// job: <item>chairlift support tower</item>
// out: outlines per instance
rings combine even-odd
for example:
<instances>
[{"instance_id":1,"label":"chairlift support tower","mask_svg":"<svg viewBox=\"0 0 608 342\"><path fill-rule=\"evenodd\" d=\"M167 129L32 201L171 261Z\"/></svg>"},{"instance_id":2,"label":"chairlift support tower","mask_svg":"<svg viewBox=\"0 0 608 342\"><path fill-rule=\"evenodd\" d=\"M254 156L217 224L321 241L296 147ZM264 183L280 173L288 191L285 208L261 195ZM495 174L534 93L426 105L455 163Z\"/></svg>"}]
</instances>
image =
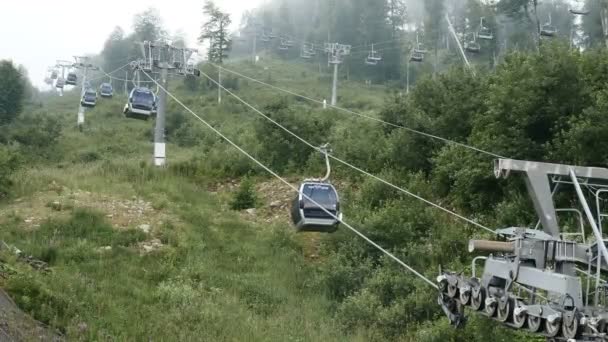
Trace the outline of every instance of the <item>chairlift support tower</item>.
<instances>
[{"instance_id":1,"label":"chairlift support tower","mask_svg":"<svg viewBox=\"0 0 608 342\"><path fill-rule=\"evenodd\" d=\"M171 75L180 76L200 76L200 71L191 64L189 62L193 54L199 52L195 49L187 48L179 48L165 42L153 42L145 41L137 44L139 44L143 55L143 59L138 60L135 67L138 72L143 72L150 77L150 73L160 71L160 79L158 82L163 89L159 89L156 119L154 131L154 150L153 155L154 165L161 167L166 166L166 150L165 135L167 99L167 93L169 85L169 79Z\"/></svg>"},{"instance_id":2,"label":"chairlift support tower","mask_svg":"<svg viewBox=\"0 0 608 342\"><path fill-rule=\"evenodd\" d=\"M469 244L469 252L480 251L492 254L474 258L471 267L473 277L467 277L461 272L442 272L437 279L440 290L438 301L454 326L465 324L464 307L480 312L511 328L524 329L527 324L528 331L548 338L548 341L582 341L605 342L608 331L608 284L605 279L608 272L608 253L602 227L602 218L608 217L605 211L605 200L608 193L608 169L507 159L499 159L495 162L494 173L497 178L507 178L511 173L523 176L532 203L542 230L524 227L513 227L495 230L497 234L504 237L505 241L471 240ZM567 192L576 198L582 210L575 208L556 208L556 198L559 186L572 186L575 192ZM558 213L575 213L579 222L578 231L567 231L559 224ZM476 262L484 262L482 275L475 274ZM587 197L595 199L594 213L588 203ZM584 237L590 231L594 239L588 240Z\"/></svg>"},{"instance_id":3,"label":"chairlift support tower","mask_svg":"<svg viewBox=\"0 0 608 342\"><path fill-rule=\"evenodd\" d=\"M89 62L90 57L84 56L74 56L75 63L71 66L82 71L81 90L80 96L82 97L86 89L85 87L87 82L88 70L98 70L100 69ZM85 122L85 107L80 103L77 115L77 126L81 131Z\"/></svg>"},{"instance_id":4,"label":"chairlift support tower","mask_svg":"<svg viewBox=\"0 0 608 342\"><path fill-rule=\"evenodd\" d=\"M73 63L69 61L61 60L57 60L56 63L56 68L59 68L61 71L61 77L60 77L65 83L65 72L66 68L72 68ZM63 88L61 88L60 91L60 96L63 96Z\"/></svg>"},{"instance_id":5,"label":"chairlift support tower","mask_svg":"<svg viewBox=\"0 0 608 342\"><path fill-rule=\"evenodd\" d=\"M351 49L351 45L347 45L336 43L325 43L325 50L328 54L328 64L333 64L333 81L332 90L331 105L334 106L337 104L337 94L338 74L338 70L339 64L343 63L343 57L350 55Z\"/></svg>"}]
</instances>

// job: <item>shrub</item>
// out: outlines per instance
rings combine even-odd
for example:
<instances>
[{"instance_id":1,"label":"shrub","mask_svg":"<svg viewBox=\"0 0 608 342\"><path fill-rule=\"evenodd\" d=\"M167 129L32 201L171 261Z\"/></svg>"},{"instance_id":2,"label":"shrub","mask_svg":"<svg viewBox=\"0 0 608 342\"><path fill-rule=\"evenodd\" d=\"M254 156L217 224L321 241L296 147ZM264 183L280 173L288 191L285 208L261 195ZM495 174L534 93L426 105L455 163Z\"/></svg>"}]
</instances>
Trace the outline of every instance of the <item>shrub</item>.
<instances>
[{"instance_id":1,"label":"shrub","mask_svg":"<svg viewBox=\"0 0 608 342\"><path fill-rule=\"evenodd\" d=\"M14 123L14 127L12 127L11 138L16 141L24 145L40 148L54 144L61 134L61 124L57 118L41 113L37 113L35 114L28 114L21 117Z\"/></svg>"},{"instance_id":2,"label":"shrub","mask_svg":"<svg viewBox=\"0 0 608 342\"><path fill-rule=\"evenodd\" d=\"M238 190L235 195L231 204L231 208L234 210L241 210L251 208L255 206L257 199L256 195L253 181L247 176L240 185Z\"/></svg>"},{"instance_id":3,"label":"shrub","mask_svg":"<svg viewBox=\"0 0 608 342\"><path fill-rule=\"evenodd\" d=\"M11 149L7 147L0 146L0 197L3 197L7 195L12 182L10 178L13 173L14 173L18 166L18 155Z\"/></svg>"}]
</instances>

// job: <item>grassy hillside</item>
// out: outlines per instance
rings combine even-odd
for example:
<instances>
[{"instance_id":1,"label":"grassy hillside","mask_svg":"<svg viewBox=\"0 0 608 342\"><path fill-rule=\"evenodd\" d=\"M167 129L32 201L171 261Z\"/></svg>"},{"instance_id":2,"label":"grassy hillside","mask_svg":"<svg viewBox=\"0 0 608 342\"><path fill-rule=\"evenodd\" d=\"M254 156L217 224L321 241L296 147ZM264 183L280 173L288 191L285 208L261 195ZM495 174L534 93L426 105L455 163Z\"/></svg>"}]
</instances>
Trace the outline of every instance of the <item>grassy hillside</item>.
<instances>
[{"instance_id":1,"label":"grassy hillside","mask_svg":"<svg viewBox=\"0 0 608 342\"><path fill-rule=\"evenodd\" d=\"M315 274L314 262L305 256L306 240L296 236L283 220L272 218L284 215L286 196L280 192L283 208L272 214L267 207L272 199L262 193L259 205L261 210L257 217L229 210L230 188L211 175L189 172L188 161L207 152L205 148L168 145L169 167L160 170L151 166L151 130L153 123L125 119L120 112L125 98L101 100L98 106L86 113L86 128L82 134L75 129L77 96L68 93L63 98L53 97L39 110L60 120L64 127L62 136L48 158L22 168L16 176L12 196L0 203L0 239L49 264L49 273L36 271L4 250L1 260L13 270L0 283L22 308L39 320L62 331L68 338L134 340L192 340L227 341L244 340L311 341L352 340L354 336L346 337L332 317L330 304ZM235 114L227 108L237 105L227 99L223 108L210 106L202 113L218 123L230 134L241 131L242 120L253 120L243 111ZM212 102L210 94L188 95L186 101L200 108ZM270 220L258 219L265 209ZM204 131L201 125L191 129Z\"/></svg>"},{"instance_id":2,"label":"grassy hillside","mask_svg":"<svg viewBox=\"0 0 608 342\"><path fill-rule=\"evenodd\" d=\"M121 112L125 97L103 100L89 112L83 133L75 129L77 96L68 93L65 97L49 96L41 108L31 108L14 125L15 150L23 157L21 167L13 176L9 196L0 202L0 239L24 252L20 258L5 248L0 255L7 272L0 271L0 284L24 310L72 339L162 340L431 341L495 341L534 340L524 334L508 330L472 314L465 330L453 330L439 307L435 290L344 228L331 235L295 234L289 224L288 211L291 192L206 128L175 101L169 99L167 114L168 167L160 169L151 166L153 121L127 120ZM493 178L491 158L366 120L276 91L223 72L222 82L226 87L314 145L331 143L334 155L412 192L491 227L524 224L531 216L522 193ZM513 88L526 94L537 74L579 75L560 71L580 62L559 46L548 52L564 55L565 62L548 65L541 55L518 55L494 74L481 73L475 77L460 68L420 80L409 96L400 96L388 86L366 84L341 77L339 105L375 117L502 153L502 147L517 148L520 139L498 136L488 119L506 126L527 120L509 120L511 92L495 90ZM340 192L345 220L432 280L439 268L469 271L471 258L465 245L469 237L491 237L487 233L347 167L334 162L331 177ZM170 90L188 107L264 163L296 185L301 179L322 176L326 169L320 154L256 114L250 108L224 93L222 104L217 104L217 87L203 77L197 80L172 79ZM319 73L316 65L263 59L257 66L238 61L225 67L317 99L329 98L330 76ZM237 192L256 196L255 210L232 210ZM537 102L523 102L531 105L516 112L524 118L536 116ZM23 262L33 259L49 264L40 271ZM207 64L202 70L215 79L218 70ZM518 66L528 63L534 69L520 76ZM521 147L513 157L534 158ZM62 128L56 140L48 136L58 124ZM524 85L499 83L509 79L523 80ZM246 178L256 191L243 191ZM568 100L558 94L550 103Z\"/></svg>"}]
</instances>

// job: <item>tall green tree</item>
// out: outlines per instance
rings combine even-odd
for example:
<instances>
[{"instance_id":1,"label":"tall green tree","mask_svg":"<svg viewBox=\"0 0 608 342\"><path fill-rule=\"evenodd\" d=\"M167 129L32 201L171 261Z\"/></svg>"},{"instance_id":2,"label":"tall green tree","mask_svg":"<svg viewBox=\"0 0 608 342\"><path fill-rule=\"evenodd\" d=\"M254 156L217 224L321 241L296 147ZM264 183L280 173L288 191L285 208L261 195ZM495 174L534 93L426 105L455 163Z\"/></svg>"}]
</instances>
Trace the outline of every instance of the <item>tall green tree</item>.
<instances>
[{"instance_id":1,"label":"tall green tree","mask_svg":"<svg viewBox=\"0 0 608 342\"><path fill-rule=\"evenodd\" d=\"M21 74L11 61L3 60L0 63L0 125L6 124L12 122L18 115L22 111L27 91L26 87L27 81Z\"/></svg>"},{"instance_id":2,"label":"tall green tree","mask_svg":"<svg viewBox=\"0 0 608 342\"><path fill-rule=\"evenodd\" d=\"M121 67L131 60L131 58L136 58L130 54L132 54L133 44L132 40L126 37L122 28L117 26L111 33L104 44L104 47L101 53L103 60L103 66L106 72L111 72ZM123 90L124 84L122 83L117 83L113 85L117 91ZM122 78L125 76L120 74L115 76Z\"/></svg>"},{"instance_id":3,"label":"tall green tree","mask_svg":"<svg viewBox=\"0 0 608 342\"><path fill-rule=\"evenodd\" d=\"M166 38L167 34L163 27L162 20L159 11L152 7L134 16L133 27L136 38L140 41L157 41Z\"/></svg>"},{"instance_id":4,"label":"tall green tree","mask_svg":"<svg viewBox=\"0 0 608 342\"><path fill-rule=\"evenodd\" d=\"M216 6L212 0L207 0L204 6L203 11L207 20L203 23L200 36L199 37L199 42L209 42L208 58L210 62L222 63L224 59L228 57L227 52L231 49L232 41L228 32L228 29L232 21L231 20L230 14L223 12Z\"/></svg>"}]
</instances>

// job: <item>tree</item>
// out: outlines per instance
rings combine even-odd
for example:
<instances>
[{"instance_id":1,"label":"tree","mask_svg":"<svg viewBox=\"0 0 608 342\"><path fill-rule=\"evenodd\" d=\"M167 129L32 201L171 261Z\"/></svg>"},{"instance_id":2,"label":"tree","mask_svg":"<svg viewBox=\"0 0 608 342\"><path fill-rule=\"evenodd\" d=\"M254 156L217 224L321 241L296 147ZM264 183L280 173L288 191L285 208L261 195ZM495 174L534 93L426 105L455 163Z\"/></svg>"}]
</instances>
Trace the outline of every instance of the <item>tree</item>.
<instances>
[{"instance_id":1,"label":"tree","mask_svg":"<svg viewBox=\"0 0 608 342\"><path fill-rule=\"evenodd\" d=\"M11 61L4 60L0 62L0 125L12 122L22 110L24 101L26 96L26 81Z\"/></svg>"},{"instance_id":2,"label":"tree","mask_svg":"<svg viewBox=\"0 0 608 342\"><path fill-rule=\"evenodd\" d=\"M443 29L442 23L445 9L445 5L444 0L429 0L425 2L425 8L427 12L427 18L425 26L425 38L431 41L433 45L434 57L434 76L437 72L438 54L439 45Z\"/></svg>"},{"instance_id":3,"label":"tree","mask_svg":"<svg viewBox=\"0 0 608 342\"><path fill-rule=\"evenodd\" d=\"M514 19L519 20L523 18L531 25L535 26L534 40L540 45L540 31L541 29L537 11L538 5L538 0L501 0L498 4L498 11ZM534 18L531 18L533 14Z\"/></svg>"},{"instance_id":4,"label":"tree","mask_svg":"<svg viewBox=\"0 0 608 342\"><path fill-rule=\"evenodd\" d=\"M131 39L125 38L124 32L122 28L117 26L111 33L104 45L101 55L103 58L103 67L108 73L121 67L126 63L135 58L135 55L131 55L134 53ZM118 84L114 84L115 90L118 91L123 90L123 83ZM120 75L120 79L124 77L124 75Z\"/></svg>"},{"instance_id":5,"label":"tree","mask_svg":"<svg viewBox=\"0 0 608 342\"><path fill-rule=\"evenodd\" d=\"M231 49L232 41L228 32L228 28L232 21L229 14L223 12L216 6L212 0L207 0L204 6L203 11L208 20L203 23L199 40L202 43L206 41L209 43L208 58L210 62L222 63L224 59L228 57L226 53Z\"/></svg>"},{"instance_id":6,"label":"tree","mask_svg":"<svg viewBox=\"0 0 608 342\"><path fill-rule=\"evenodd\" d=\"M155 41L160 40L166 38L166 32L162 26L162 20L159 13L157 9L153 8L149 8L143 12L136 14L134 18L133 27L136 38L142 41Z\"/></svg>"}]
</instances>

